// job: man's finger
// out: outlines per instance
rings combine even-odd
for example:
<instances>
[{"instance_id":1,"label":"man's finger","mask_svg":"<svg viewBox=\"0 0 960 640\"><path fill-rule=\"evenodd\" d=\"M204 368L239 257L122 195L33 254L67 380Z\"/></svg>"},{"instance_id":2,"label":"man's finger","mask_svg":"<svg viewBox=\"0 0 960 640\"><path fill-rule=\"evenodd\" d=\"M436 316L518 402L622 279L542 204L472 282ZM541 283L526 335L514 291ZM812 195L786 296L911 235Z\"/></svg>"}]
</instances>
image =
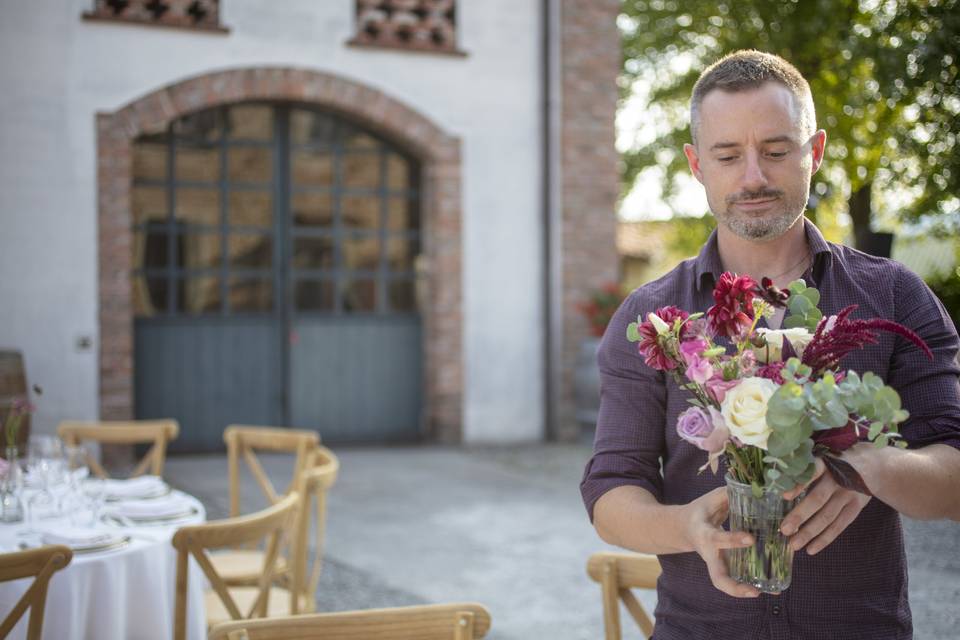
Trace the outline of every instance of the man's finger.
<instances>
[{"instance_id":1,"label":"man's finger","mask_svg":"<svg viewBox=\"0 0 960 640\"><path fill-rule=\"evenodd\" d=\"M795 551L802 549L807 543L820 535L830 527L848 503L847 499L842 495L834 494L820 510L806 521L795 535L790 539L790 546Z\"/></svg>"},{"instance_id":2,"label":"man's finger","mask_svg":"<svg viewBox=\"0 0 960 640\"><path fill-rule=\"evenodd\" d=\"M846 504L833 522L818 536L807 545L807 554L814 555L825 548L835 540L857 517L861 510L854 500Z\"/></svg>"},{"instance_id":3,"label":"man's finger","mask_svg":"<svg viewBox=\"0 0 960 640\"><path fill-rule=\"evenodd\" d=\"M730 596L738 598L745 598L758 597L760 594L756 588L750 585L738 583L729 576L723 556L718 550L716 554L709 554L704 557L712 583L717 589Z\"/></svg>"},{"instance_id":4,"label":"man's finger","mask_svg":"<svg viewBox=\"0 0 960 640\"><path fill-rule=\"evenodd\" d=\"M826 468L824 464L820 458L815 458L815 473L809 482L803 485L798 485L782 495L785 500L792 500L798 496L801 492L805 490L822 476Z\"/></svg>"},{"instance_id":5,"label":"man's finger","mask_svg":"<svg viewBox=\"0 0 960 640\"><path fill-rule=\"evenodd\" d=\"M730 532L718 530L711 533L710 539L711 545L718 549L732 549L748 547L754 543L754 538L749 534L742 532Z\"/></svg>"},{"instance_id":6,"label":"man's finger","mask_svg":"<svg viewBox=\"0 0 960 640\"><path fill-rule=\"evenodd\" d=\"M804 497L789 513L784 519L781 525L781 533L790 536L797 532L804 524L810 518L815 514L827 503L835 488L835 483L821 482Z\"/></svg>"}]
</instances>

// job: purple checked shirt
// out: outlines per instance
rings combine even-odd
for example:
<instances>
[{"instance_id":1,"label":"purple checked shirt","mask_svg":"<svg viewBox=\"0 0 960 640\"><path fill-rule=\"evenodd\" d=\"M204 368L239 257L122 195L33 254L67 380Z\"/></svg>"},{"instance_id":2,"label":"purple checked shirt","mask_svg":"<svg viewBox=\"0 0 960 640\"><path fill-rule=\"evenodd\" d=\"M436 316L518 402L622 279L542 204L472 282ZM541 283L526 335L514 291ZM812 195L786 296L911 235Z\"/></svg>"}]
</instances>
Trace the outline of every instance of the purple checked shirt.
<instances>
[{"instance_id":1,"label":"purple checked shirt","mask_svg":"<svg viewBox=\"0 0 960 640\"><path fill-rule=\"evenodd\" d=\"M694 552L658 556L664 571L658 581L655 640L725 639L898 640L913 638L904 543L899 513L873 498L851 525L832 544L812 557L801 551L795 555L792 586L779 596L762 595L755 599L737 599L720 592L711 583L703 560ZM696 258L684 261L669 274L634 291L615 314L603 338L597 357L601 376L601 402L593 454L580 485L583 499L592 519L594 503L607 491L623 485L642 486L665 505L683 505L724 484L722 471L697 473L707 454L679 438L675 429L678 415L689 406L686 393L661 372L649 368L626 337L627 324L663 306L674 305L689 312L705 311L713 304L712 289L722 270L715 231ZM806 235L815 259L803 279L821 292L820 310L828 316L851 304L860 305L851 318L887 318L911 328L927 342L935 356L933 361L899 336L881 333L878 343L852 353L841 362L840 368L874 372L898 391L911 417L899 429L912 449L940 442L960 449L960 394L957 333L943 306L921 279L897 262L868 255L844 246L827 243L815 225L804 219Z\"/></svg>"}]
</instances>

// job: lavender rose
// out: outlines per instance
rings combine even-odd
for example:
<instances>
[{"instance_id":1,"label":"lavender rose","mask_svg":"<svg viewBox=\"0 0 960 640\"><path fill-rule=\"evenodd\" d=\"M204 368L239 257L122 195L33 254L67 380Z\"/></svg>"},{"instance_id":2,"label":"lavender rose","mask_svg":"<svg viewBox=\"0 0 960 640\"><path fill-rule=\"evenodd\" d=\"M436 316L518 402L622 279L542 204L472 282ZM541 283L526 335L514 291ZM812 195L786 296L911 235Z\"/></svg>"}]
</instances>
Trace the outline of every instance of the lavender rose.
<instances>
[{"instance_id":1,"label":"lavender rose","mask_svg":"<svg viewBox=\"0 0 960 640\"><path fill-rule=\"evenodd\" d=\"M726 442L729 438L729 432L720 413L715 410L708 412L698 407L691 407L678 416L677 427L678 436L703 450L713 453L722 451Z\"/></svg>"}]
</instances>

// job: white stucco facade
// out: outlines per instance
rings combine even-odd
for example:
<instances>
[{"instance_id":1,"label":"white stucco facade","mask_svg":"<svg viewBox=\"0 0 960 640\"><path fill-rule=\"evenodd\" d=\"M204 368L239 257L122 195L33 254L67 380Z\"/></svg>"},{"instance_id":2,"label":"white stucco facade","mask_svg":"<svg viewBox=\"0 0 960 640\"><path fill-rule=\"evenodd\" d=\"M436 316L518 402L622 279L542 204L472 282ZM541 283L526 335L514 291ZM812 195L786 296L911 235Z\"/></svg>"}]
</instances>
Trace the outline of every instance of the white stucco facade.
<instances>
[{"instance_id":1,"label":"white stucco facade","mask_svg":"<svg viewBox=\"0 0 960 640\"><path fill-rule=\"evenodd\" d=\"M352 36L354 3L348 0L223 0L221 13L228 35L85 21L80 16L94 4L86 0L0 0L0 331L0 348L20 349L24 354L29 380L45 387L34 421L36 431L52 432L62 418L91 419L98 417L98 360L97 231L95 115L113 111L145 94L188 77L224 69L263 66L298 67L333 73L377 89L421 113L462 142L464 442L537 440L544 434L543 402L541 172L540 25L539 3L532 0L490 0L458 3L458 41L466 57L349 47L345 43ZM77 346L84 336L93 339L88 349Z\"/></svg>"}]
</instances>

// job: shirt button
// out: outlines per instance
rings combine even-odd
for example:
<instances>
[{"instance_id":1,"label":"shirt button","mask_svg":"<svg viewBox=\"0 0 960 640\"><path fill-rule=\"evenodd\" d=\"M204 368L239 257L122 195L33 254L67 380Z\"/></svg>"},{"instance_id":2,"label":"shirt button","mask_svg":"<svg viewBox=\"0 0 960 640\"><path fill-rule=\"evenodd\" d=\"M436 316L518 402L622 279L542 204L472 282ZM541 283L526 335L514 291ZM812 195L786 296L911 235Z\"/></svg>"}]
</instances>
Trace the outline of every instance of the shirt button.
<instances>
[{"instance_id":1,"label":"shirt button","mask_svg":"<svg viewBox=\"0 0 960 640\"><path fill-rule=\"evenodd\" d=\"M781 609L781 608L779 604L775 604L772 608L772 614L776 616L780 615Z\"/></svg>"}]
</instances>

